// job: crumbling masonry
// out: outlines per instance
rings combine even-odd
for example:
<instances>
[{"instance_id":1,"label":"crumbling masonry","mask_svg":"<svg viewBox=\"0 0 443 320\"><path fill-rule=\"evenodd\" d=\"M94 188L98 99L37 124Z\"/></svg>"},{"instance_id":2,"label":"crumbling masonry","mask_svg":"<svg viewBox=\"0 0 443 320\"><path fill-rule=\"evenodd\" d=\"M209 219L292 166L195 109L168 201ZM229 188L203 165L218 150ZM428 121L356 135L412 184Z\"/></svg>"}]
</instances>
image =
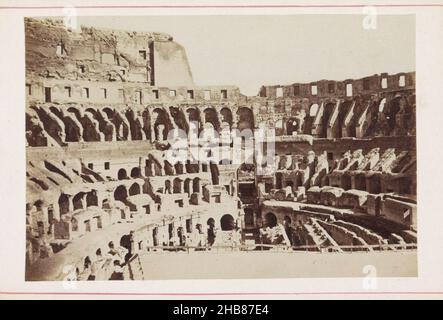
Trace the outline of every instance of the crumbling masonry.
<instances>
[{"instance_id":1,"label":"crumbling masonry","mask_svg":"<svg viewBox=\"0 0 443 320\"><path fill-rule=\"evenodd\" d=\"M257 96L247 98L234 86L195 86L184 48L166 34L116 31L82 27L81 32L68 31L58 20L26 19L26 109L27 193L26 198L27 280L63 280L65 265L74 265L78 279L82 279L86 258L92 260L106 252L110 241L118 245L123 236L134 230L132 251L141 254L180 246L197 247L255 245L306 247L316 251L331 247L340 252L350 245L370 251L376 245L407 245L416 243L415 73L383 74L342 81L321 80L316 82L261 87ZM259 164L209 163L190 161L172 164L165 155L170 143L168 134L173 128L189 132L191 122L196 123L198 132L208 128L217 130L275 128L275 155L268 174L256 175ZM101 260L95 279L109 279L106 259ZM133 261L126 277L142 279L142 268Z\"/></svg>"}]
</instances>

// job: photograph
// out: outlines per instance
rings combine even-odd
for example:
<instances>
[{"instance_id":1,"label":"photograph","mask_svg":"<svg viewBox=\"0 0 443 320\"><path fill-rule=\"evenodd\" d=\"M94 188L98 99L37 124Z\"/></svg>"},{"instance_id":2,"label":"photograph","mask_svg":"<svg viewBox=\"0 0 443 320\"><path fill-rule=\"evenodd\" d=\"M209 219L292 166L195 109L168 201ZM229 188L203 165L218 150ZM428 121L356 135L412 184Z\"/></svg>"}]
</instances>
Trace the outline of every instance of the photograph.
<instances>
[{"instance_id":1,"label":"photograph","mask_svg":"<svg viewBox=\"0 0 443 320\"><path fill-rule=\"evenodd\" d=\"M25 281L75 281L311 278L352 278L376 270L377 277L418 277L417 215L416 94L416 21L415 14L377 15L376 20L360 14L199 15L91 16L24 16L25 64L25 97L26 211L15 215L23 217L25 249Z\"/></svg>"}]
</instances>

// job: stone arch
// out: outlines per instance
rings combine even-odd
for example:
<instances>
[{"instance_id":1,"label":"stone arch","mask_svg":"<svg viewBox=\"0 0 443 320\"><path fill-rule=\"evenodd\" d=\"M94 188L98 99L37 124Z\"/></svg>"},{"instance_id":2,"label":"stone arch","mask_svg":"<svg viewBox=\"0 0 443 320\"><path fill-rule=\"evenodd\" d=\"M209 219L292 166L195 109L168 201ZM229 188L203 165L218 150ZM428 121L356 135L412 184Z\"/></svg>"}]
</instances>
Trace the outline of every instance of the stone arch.
<instances>
[{"instance_id":1,"label":"stone arch","mask_svg":"<svg viewBox=\"0 0 443 320\"><path fill-rule=\"evenodd\" d=\"M327 132L329 121L330 118L333 112L335 107L335 103L331 102L328 102L324 104L324 106L323 113L321 121L321 130L320 137L322 138L326 138L327 136Z\"/></svg>"},{"instance_id":2,"label":"stone arch","mask_svg":"<svg viewBox=\"0 0 443 320\"><path fill-rule=\"evenodd\" d=\"M175 171L173 166L166 160L164 160L164 167L165 175L175 175Z\"/></svg>"},{"instance_id":3,"label":"stone arch","mask_svg":"<svg viewBox=\"0 0 443 320\"><path fill-rule=\"evenodd\" d=\"M146 165L149 169L150 167L149 172L150 172L152 176L160 176L163 174L162 169L163 169L161 163L154 157L151 156L153 155L149 155L149 157L146 163Z\"/></svg>"},{"instance_id":4,"label":"stone arch","mask_svg":"<svg viewBox=\"0 0 443 320\"><path fill-rule=\"evenodd\" d=\"M69 211L69 196L63 193L59 196L58 202L60 213L60 217L68 213Z\"/></svg>"},{"instance_id":5,"label":"stone arch","mask_svg":"<svg viewBox=\"0 0 443 320\"><path fill-rule=\"evenodd\" d=\"M275 214L271 212L268 212L265 216L265 221L264 221L266 226L272 228L276 226L277 226L278 222L277 218Z\"/></svg>"},{"instance_id":6,"label":"stone arch","mask_svg":"<svg viewBox=\"0 0 443 320\"><path fill-rule=\"evenodd\" d=\"M189 129L186 118L182 110L181 109L177 107L171 106L169 109L171 115L174 120L174 121L178 128L184 131L184 132L188 132L190 130Z\"/></svg>"},{"instance_id":7,"label":"stone arch","mask_svg":"<svg viewBox=\"0 0 443 320\"><path fill-rule=\"evenodd\" d=\"M130 177L131 176L133 178L139 178L141 176L141 172L139 167L135 167L131 169Z\"/></svg>"},{"instance_id":8,"label":"stone arch","mask_svg":"<svg viewBox=\"0 0 443 320\"><path fill-rule=\"evenodd\" d=\"M152 138L151 135L151 117L148 109L146 108L142 113L141 115L142 119L142 129L144 132L148 140Z\"/></svg>"},{"instance_id":9,"label":"stone arch","mask_svg":"<svg viewBox=\"0 0 443 320\"><path fill-rule=\"evenodd\" d=\"M237 112L239 119L238 124L238 128L240 131L244 129L247 129L254 130L254 117L252 109L245 107L240 107Z\"/></svg>"},{"instance_id":10,"label":"stone arch","mask_svg":"<svg viewBox=\"0 0 443 320\"><path fill-rule=\"evenodd\" d=\"M191 187L192 179L188 178L186 178L184 182L184 192L190 195L192 193L191 191Z\"/></svg>"},{"instance_id":11,"label":"stone arch","mask_svg":"<svg viewBox=\"0 0 443 320\"><path fill-rule=\"evenodd\" d=\"M155 140L159 141L163 141L167 140L167 137L168 133L172 128L172 124L168 114L166 111L160 108L156 108L153 110L154 126Z\"/></svg>"},{"instance_id":12,"label":"stone arch","mask_svg":"<svg viewBox=\"0 0 443 320\"><path fill-rule=\"evenodd\" d=\"M37 114L39 119L43 125L44 130L48 133L48 135L60 144L64 144L64 131L62 127L60 122L62 122L61 120L57 121L53 116L46 113L46 111L41 108L39 108L34 106L30 108L35 111Z\"/></svg>"},{"instance_id":13,"label":"stone arch","mask_svg":"<svg viewBox=\"0 0 443 320\"><path fill-rule=\"evenodd\" d=\"M183 163L179 162L177 162L174 166L174 167L176 174L183 174L184 172L184 168Z\"/></svg>"},{"instance_id":14,"label":"stone arch","mask_svg":"<svg viewBox=\"0 0 443 320\"><path fill-rule=\"evenodd\" d=\"M231 109L225 107L220 110L220 113L222 117L222 122L224 122L228 123L230 127L232 127L233 121L233 117Z\"/></svg>"},{"instance_id":15,"label":"stone arch","mask_svg":"<svg viewBox=\"0 0 443 320\"><path fill-rule=\"evenodd\" d=\"M206 224L209 226L215 226L215 219L211 217L209 218L208 219Z\"/></svg>"},{"instance_id":16,"label":"stone arch","mask_svg":"<svg viewBox=\"0 0 443 320\"><path fill-rule=\"evenodd\" d=\"M111 141L115 140L115 129L114 124L109 120L113 118L111 114L109 117L107 113L112 114L112 111L108 108L106 108L108 112L108 113L102 112L102 111L98 109L88 108L84 112L89 112L98 123L98 127L99 131L103 134L104 140L105 141Z\"/></svg>"},{"instance_id":17,"label":"stone arch","mask_svg":"<svg viewBox=\"0 0 443 320\"><path fill-rule=\"evenodd\" d=\"M319 109L319 105L316 103L315 103L311 105L309 109L309 116L311 117L315 117L317 114Z\"/></svg>"},{"instance_id":18,"label":"stone arch","mask_svg":"<svg viewBox=\"0 0 443 320\"><path fill-rule=\"evenodd\" d=\"M388 104L386 109L385 107L383 113L385 114L387 122L389 126L389 132L387 132L387 136L388 135L394 130L396 121L396 116L399 111L400 111L401 105L403 98L402 96L396 95Z\"/></svg>"},{"instance_id":19,"label":"stone arch","mask_svg":"<svg viewBox=\"0 0 443 320\"><path fill-rule=\"evenodd\" d=\"M165 180L165 181L164 185L165 183L164 193L167 194L171 194L172 192L172 185L170 180Z\"/></svg>"},{"instance_id":20,"label":"stone arch","mask_svg":"<svg viewBox=\"0 0 443 320\"><path fill-rule=\"evenodd\" d=\"M200 181L201 179L197 177L193 179L193 192L195 193L199 193L200 191Z\"/></svg>"},{"instance_id":21,"label":"stone arch","mask_svg":"<svg viewBox=\"0 0 443 320\"><path fill-rule=\"evenodd\" d=\"M197 125L197 131L200 131L201 122L199 110L196 108L190 108L186 109L186 112L189 123L191 122L195 122Z\"/></svg>"},{"instance_id":22,"label":"stone arch","mask_svg":"<svg viewBox=\"0 0 443 320\"><path fill-rule=\"evenodd\" d=\"M178 177L173 180L173 193L182 193L182 181L184 180L179 179L181 178L178 178Z\"/></svg>"},{"instance_id":23,"label":"stone arch","mask_svg":"<svg viewBox=\"0 0 443 320\"><path fill-rule=\"evenodd\" d=\"M313 124L316 117L318 113L320 108L318 104L316 103L312 103L309 107L308 114L305 118L304 120L303 129L302 129L305 134L312 134Z\"/></svg>"},{"instance_id":24,"label":"stone arch","mask_svg":"<svg viewBox=\"0 0 443 320\"><path fill-rule=\"evenodd\" d=\"M226 214L221 217L220 222L221 230L224 231L229 231L234 230L236 226L235 224L235 220L233 216L229 214Z\"/></svg>"},{"instance_id":25,"label":"stone arch","mask_svg":"<svg viewBox=\"0 0 443 320\"><path fill-rule=\"evenodd\" d=\"M73 206L74 210L83 209L84 209L83 199L84 199L86 193L84 192L80 192L74 196L73 199Z\"/></svg>"},{"instance_id":26,"label":"stone arch","mask_svg":"<svg viewBox=\"0 0 443 320\"><path fill-rule=\"evenodd\" d=\"M218 115L215 109L213 108L206 108L204 111L205 124L206 123L211 123L213 127L216 131L219 131L220 127L220 121L218 117Z\"/></svg>"},{"instance_id":27,"label":"stone arch","mask_svg":"<svg viewBox=\"0 0 443 320\"><path fill-rule=\"evenodd\" d=\"M128 175L127 174L126 169L122 168L120 170L119 168L118 175L118 180L121 180L128 179Z\"/></svg>"},{"instance_id":28,"label":"stone arch","mask_svg":"<svg viewBox=\"0 0 443 320\"><path fill-rule=\"evenodd\" d=\"M121 185L117 187L114 192L114 199L120 201L124 202L128 196L128 193L126 187L127 186Z\"/></svg>"},{"instance_id":29,"label":"stone arch","mask_svg":"<svg viewBox=\"0 0 443 320\"><path fill-rule=\"evenodd\" d=\"M117 139L119 141L126 141L132 138L130 134L130 127L127 122L127 121L118 110L115 110L112 122L114 123L116 129Z\"/></svg>"},{"instance_id":30,"label":"stone arch","mask_svg":"<svg viewBox=\"0 0 443 320\"><path fill-rule=\"evenodd\" d=\"M135 115L133 109L129 109L125 111L125 116L129 124L130 132L132 141L133 140L141 140L143 139L142 130L142 126L141 124Z\"/></svg>"},{"instance_id":31,"label":"stone arch","mask_svg":"<svg viewBox=\"0 0 443 320\"><path fill-rule=\"evenodd\" d=\"M93 190L86 194L86 205L87 207L94 206L98 206L98 202L97 191L95 190Z\"/></svg>"},{"instance_id":32,"label":"stone arch","mask_svg":"<svg viewBox=\"0 0 443 320\"><path fill-rule=\"evenodd\" d=\"M100 135L95 123L93 119L89 113L82 113L77 109L73 107L69 107L71 108L68 108L68 112L70 112L74 114L82 126L83 130L83 140L87 142L101 141L100 140Z\"/></svg>"},{"instance_id":33,"label":"stone arch","mask_svg":"<svg viewBox=\"0 0 443 320\"><path fill-rule=\"evenodd\" d=\"M139 194L141 194L141 189L139 184L135 182L135 183L132 184L129 189L129 195L131 196Z\"/></svg>"},{"instance_id":34,"label":"stone arch","mask_svg":"<svg viewBox=\"0 0 443 320\"><path fill-rule=\"evenodd\" d=\"M70 114L66 115L61 111L57 108L53 106L52 106L48 109L55 115L61 120L62 120L64 124L65 136L65 141L68 142L78 142L81 140L82 136L81 128L79 127L80 123L76 123L69 115Z\"/></svg>"},{"instance_id":35,"label":"stone arch","mask_svg":"<svg viewBox=\"0 0 443 320\"><path fill-rule=\"evenodd\" d=\"M107 107L106 107L102 109L102 113L103 111L111 122L114 117L114 112L111 108ZM89 108L85 111L92 111L92 113L95 113L95 110L91 108Z\"/></svg>"},{"instance_id":36,"label":"stone arch","mask_svg":"<svg viewBox=\"0 0 443 320\"><path fill-rule=\"evenodd\" d=\"M298 132L299 128L299 120L296 118L294 117L292 117L288 119L286 123L286 131L287 135L293 135L294 132Z\"/></svg>"}]
</instances>

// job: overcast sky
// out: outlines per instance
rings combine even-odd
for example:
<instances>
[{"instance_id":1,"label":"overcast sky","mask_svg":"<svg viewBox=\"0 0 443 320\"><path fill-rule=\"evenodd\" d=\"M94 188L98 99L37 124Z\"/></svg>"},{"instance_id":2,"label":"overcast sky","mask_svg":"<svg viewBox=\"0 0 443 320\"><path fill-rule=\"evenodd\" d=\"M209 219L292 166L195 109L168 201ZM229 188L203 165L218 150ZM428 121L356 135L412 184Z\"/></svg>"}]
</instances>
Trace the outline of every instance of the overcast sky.
<instances>
[{"instance_id":1,"label":"overcast sky","mask_svg":"<svg viewBox=\"0 0 443 320\"><path fill-rule=\"evenodd\" d=\"M185 47L196 85L237 85L245 95L256 95L261 85L286 84L297 82L309 82L322 79L339 80L358 78L383 72L393 73L415 71L415 17L411 15L403 16L378 16L376 30L365 30L362 26L363 15L316 15L262 16L151 16L111 17L80 17L78 21L82 25L128 30L165 32L171 34L177 42Z\"/></svg>"}]
</instances>

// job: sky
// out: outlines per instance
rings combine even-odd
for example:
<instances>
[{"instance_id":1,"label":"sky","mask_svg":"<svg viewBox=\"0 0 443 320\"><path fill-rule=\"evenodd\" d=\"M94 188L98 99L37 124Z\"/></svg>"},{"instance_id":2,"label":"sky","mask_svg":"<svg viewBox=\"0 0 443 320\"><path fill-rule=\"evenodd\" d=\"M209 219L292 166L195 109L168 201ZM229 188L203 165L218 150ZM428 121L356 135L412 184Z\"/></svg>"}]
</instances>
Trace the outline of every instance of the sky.
<instances>
[{"instance_id":1,"label":"sky","mask_svg":"<svg viewBox=\"0 0 443 320\"><path fill-rule=\"evenodd\" d=\"M164 32L173 36L174 40L185 47L195 84L200 85L238 85L243 94L256 96L261 85L283 85L297 82L302 83L324 79L333 80L342 80L363 77L384 72L392 73L415 71L415 19L414 15L377 16L376 29L363 29L363 15L266 15L262 16L246 15L217 15L215 16L180 16L78 17L78 23L82 25L135 31L151 31Z\"/></svg>"}]
</instances>

